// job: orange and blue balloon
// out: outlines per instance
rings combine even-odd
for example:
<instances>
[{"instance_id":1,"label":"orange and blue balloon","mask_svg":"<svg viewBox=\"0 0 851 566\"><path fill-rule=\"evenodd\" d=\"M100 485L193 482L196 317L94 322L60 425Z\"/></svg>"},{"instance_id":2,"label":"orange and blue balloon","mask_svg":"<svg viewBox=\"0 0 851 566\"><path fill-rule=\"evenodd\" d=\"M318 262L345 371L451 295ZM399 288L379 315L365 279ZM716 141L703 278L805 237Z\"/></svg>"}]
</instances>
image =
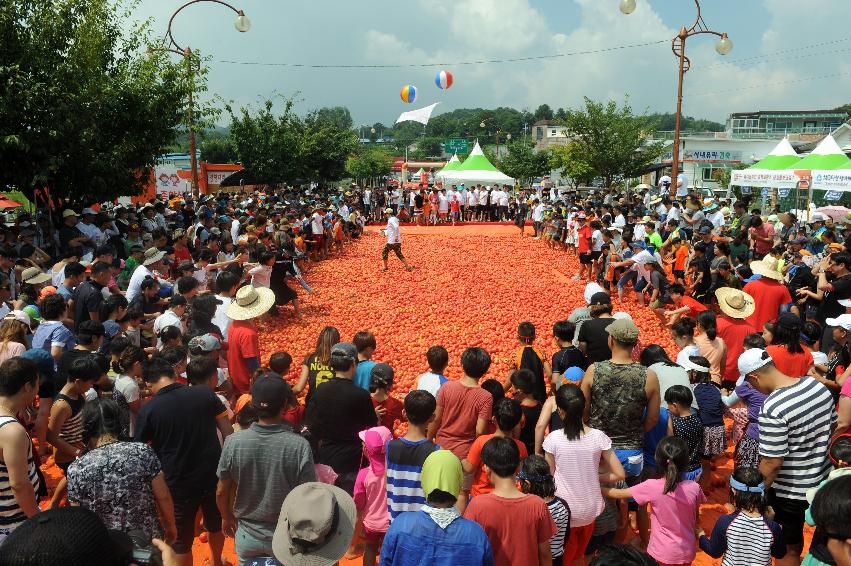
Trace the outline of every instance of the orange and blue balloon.
<instances>
[{"instance_id":1,"label":"orange and blue balloon","mask_svg":"<svg viewBox=\"0 0 851 566\"><path fill-rule=\"evenodd\" d=\"M450 88L453 83L453 75L449 72L444 70L440 70L436 75L435 80L436 85L441 89L445 90Z\"/></svg>"},{"instance_id":2,"label":"orange and blue balloon","mask_svg":"<svg viewBox=\"0 0 851 566\"><path fill-rule=\"evenodd\" d=\"M408 84L402 87L400 94L402 101L410 104L415 102L417 97L417 88L413 85Z\"/></svg>"}]
</instances>

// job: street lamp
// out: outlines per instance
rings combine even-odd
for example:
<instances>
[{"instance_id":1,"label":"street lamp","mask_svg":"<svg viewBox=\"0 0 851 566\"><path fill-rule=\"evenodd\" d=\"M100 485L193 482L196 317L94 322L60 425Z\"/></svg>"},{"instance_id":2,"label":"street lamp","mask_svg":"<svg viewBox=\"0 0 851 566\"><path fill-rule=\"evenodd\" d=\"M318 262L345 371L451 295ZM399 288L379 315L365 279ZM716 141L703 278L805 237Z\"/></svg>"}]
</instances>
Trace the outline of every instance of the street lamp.
<instances>
[{"instance_id":1,"label":"street lamp","mask_svg":"<svg viewBox=\"0 0 851 566\"><path fill-rule=\"evenodd\" d=\"M194 81L194 69L192 63L192 51L190 47L183 48L176 42L172 34L172 24L176 16L184 9L193 4L204 2L212 2L225 6L237 14L234 24L235 29L241 33L249 32L251 26L251 22L244 12L221 0L190 0L176 9L169 19L167 30L167 35L172 47L149 48L148 52L159 51L168 51L182 56L186 58L189 79L188 114L192 192L193 198L197 199L199 195L198 166L196 152L196 136L194 120L194 101L193 97Z\"/></svg>"},{"instance_id":2,"label":"street lamp","mask_svg":"<svg viewBox=\"0 0 851 566\"><path fill-rule=\"evenodd\" d=\"M677 98L677 106L675 118L675 126L672 161L672 176L671 192L675 193L679 168L680 132L681 122L683 79L685 74L690 68L690 60L685 54L685 42L690 37L702 34L708 34L720 37L715 47L717 53L723 56L729 54L733 48L733 43L726 34L709 29L702 17L699 0L694 0L697 12L696 19L690 28L682 27L678 34L672 39L672 51L679 61L679 68ZM621 12L628 15L635 11L635 0L621 0L620 5Z\"/></svg>"}]
</instances>

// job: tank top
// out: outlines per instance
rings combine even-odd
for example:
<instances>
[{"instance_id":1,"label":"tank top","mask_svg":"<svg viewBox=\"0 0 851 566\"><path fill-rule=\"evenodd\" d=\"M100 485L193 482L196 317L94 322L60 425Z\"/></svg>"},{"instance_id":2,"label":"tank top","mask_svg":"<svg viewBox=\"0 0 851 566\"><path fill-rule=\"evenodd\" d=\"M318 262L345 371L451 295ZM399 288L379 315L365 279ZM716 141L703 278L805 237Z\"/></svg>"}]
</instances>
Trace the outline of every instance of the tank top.
<instances>
[{"instance_id":1,"label":"tank top","mask_svg":"<svg viewBox=\"0 0 851 566\"><path fill-rule=\"evenodd\" d=\"M594 379L591 390L590 426L604 432L612 441L612 449L631 450L643 450L644 431L643 426L644 413L647 405L645 388L647 373L647 368L638 363L622 364L615 364L609 361L595 363Z\"/></svg>"},{"instance_id":2,"label":"tank top","mask_svg":"<svg viewBox=\"0 0 851 566\"><path fill-rule=\"evenodd\" d=\"M82 409L85 403L85 398L81 397L75 400L65 395L60 393L56 399L65 401L70 407L72 411L72 415L65 420L59 434L60 438L71 444L75 445L82 444L83 434L82 413Z\"/></svg>"},{"instance_id":3,"label":"tank top","mask_svg":"<svg viewBox=\"0 0 851 566\"><path fill-rule=\"evenodd\" d=\"M18 504L11 486L7 467L4 460L0 465L0 535L8 534L28 518ZM28 477L36 494L39 490L40 483L33 457L31 441L28 446L27 465ZM10 423L19 422L14 417L6 416L0 416L0 428Z\"/></svg>"}]
</instances>

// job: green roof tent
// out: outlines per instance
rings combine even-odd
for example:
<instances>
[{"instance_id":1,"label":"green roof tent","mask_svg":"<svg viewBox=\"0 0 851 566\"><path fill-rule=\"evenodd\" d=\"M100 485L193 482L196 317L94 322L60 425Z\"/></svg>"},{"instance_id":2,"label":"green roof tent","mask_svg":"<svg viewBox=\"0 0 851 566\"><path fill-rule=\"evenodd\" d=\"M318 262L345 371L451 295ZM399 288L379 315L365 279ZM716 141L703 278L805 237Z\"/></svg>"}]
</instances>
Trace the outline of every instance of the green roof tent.
<instances>
[{"instance_id":1,"label":"green roof tent","mask_svg":"<svg viewBox=\"0 0 851 566\"><path fill-rule=\"evenodd\" d=\"M767 156L747 169L781 170L794 167L795 169L799 168L796 165L801 159L789 142L788 138L784 138Z\"/></svg>"},{"instance_id":2,"label":"green roof tent","mask_svg":"<svg viewBox=\"0 0 851 566\"><path fill-rule=\"evenodd\" d=\"M456 153L455 153L446 165L438 172L434 175L441 177L446 176L446 174L452 171L457 171L462 164Z\"/></svg>"},{"instance_id":3,"label":"green roof tent","mask_svg":"<svg viewBox=\"0 0 851 566\"><path fill-rule=\"evenodd\" d=\"M838 145L832 135L827 135L811 153L796 163L785 168L795 170L824 170L851 169L851 159L849 159Z\"/></svg>"},{"instance_id":4,"label":"green roof tent","mask_svg":"<svg viewBox=\"0 0 851 566\"><path fill-rule=\"evenodd\" d=\"M457 171L498 171L496 167L486 158L477 140L473 149L467 159L458 167Z\"/></svg>"},{"instance_id":5,"label":"green roof tent","mask_svg":"<svg viewBox=\"0 0 851 566\"><path fill-rule=\"evenodd\" d=\"M443 177L446 179L475 182L500 184L513 184L514 179L499 171L487 158L484 154L477 141L475 146L466 160L458 167L460 168Z\"/></svg>"}]
</instances>

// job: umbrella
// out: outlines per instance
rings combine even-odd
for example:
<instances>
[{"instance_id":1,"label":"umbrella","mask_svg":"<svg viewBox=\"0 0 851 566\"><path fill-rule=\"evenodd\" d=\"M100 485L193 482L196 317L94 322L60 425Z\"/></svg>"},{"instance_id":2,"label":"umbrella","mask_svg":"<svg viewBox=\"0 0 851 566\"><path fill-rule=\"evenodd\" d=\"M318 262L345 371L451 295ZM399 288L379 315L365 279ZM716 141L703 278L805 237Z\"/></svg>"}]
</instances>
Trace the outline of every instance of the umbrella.
<instances>
[{"instance_id":1,"label":"umbrella","mask_svg":"<svg viewBox=\"0 0 851 566\"><path fill-rule=\"evenodd\" d=\"M826 206L818 208L814 211L821 213L836 222L844 221L851 211L851 210L843 206L834 205L832 206Z\"/></svg>"},{"instance_id":2,"label":"umbrella","mask_svg":"<svg viewBox=\"0 0 851 566\"><path fill-rule=\"evenodd\" d=\"M21 204L17 202L12 200L5 195L0 195L0 209L12 208L16 208L22 206Z\"/></svg>"}]
</instances>

